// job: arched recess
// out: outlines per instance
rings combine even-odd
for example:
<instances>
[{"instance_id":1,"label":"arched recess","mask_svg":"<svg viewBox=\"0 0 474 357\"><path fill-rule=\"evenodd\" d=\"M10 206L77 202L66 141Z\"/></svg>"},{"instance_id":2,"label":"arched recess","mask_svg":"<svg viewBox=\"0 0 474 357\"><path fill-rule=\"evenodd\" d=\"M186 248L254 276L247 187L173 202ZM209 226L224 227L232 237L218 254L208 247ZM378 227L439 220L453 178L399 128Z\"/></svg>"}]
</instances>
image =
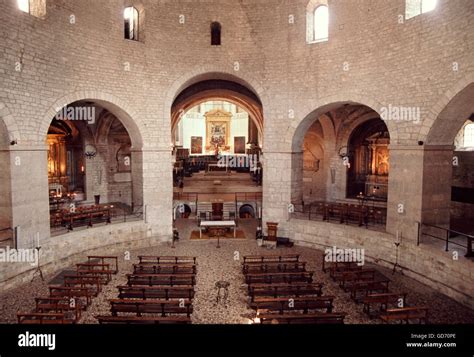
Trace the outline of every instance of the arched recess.
<instances>
[{"instance_id":1,"label":"arched recess","mask_svg":"<svg viewBox=\"0 0 474 357\"><path fill-rule=\"evenodd\" d=\"M342 157L348 148L351 135L358 126L373 119L381 120L378 112L370 106L355 101L341 101L322 105L317 109L310 112L300 123L296 128L292 140L292 194L291 198L294 203L326 200L327 201L346 200L347 186L347 177L349 166L347 166ZM323 157L319 159L318 167L324 170L324 183L318 182L318 185L324 184L326 188L317 190L320 194L313 197L304 194L303 190L309 191L304 187L308 186L309 176L304 173L309 164L303 162L305 155L304 147L307 140L318 137L314 135L307 136L314 127L315 123L320 123L322 134L318 138L324 142L319 143L324 149Z\"/></svg>"},{"instance_id":2,"label":"arched recess","mask_svg":"<svg viewBox=\"0 0 474 357\"><path fill-rule=\"evenodd\" d=\"M130 136L134 150L142 150L144 143L144 136L143 134L147 132L145 124L141 121L140 117L130 105L125 101L113 95L98 91L81 91L68 94L52 104L42 118L37 138L39 143L42 143L48 131L52 118L63 108L72 103L81 101L86 102L91 102L107 110L116 116L123 124Z\"/></svg>"},{"instance_id":3,"label":"arched recess","mask_svg":"<svg viewBox=\"0 0 474 357\"><path fill-rule=\"evenodd\" d=\"M175 100L182 91L191 86L197 83L212 80L218 80L234 82L243 86L255 93L262 103L266 103L266 93L260 80L246 73L239 63L234 63L233 67L228 65L210 64L203 65L192 69L178 78L171 84L167 93L166 94L163 109L163 115L165 118L169 116L172 111L172 107Z\"/></svg>"},{"instance_id":4,"label":"arched recess","mask_svg":"<svg viewBox=\"0 0 474 357\"><path fill-rule=\"evenodd\" d=\"M451 226L453 170L459 170L463 167L468 167L472 158L470 154L461 156L454 152L454 139L467 120L474 121L474 80L467 84L463 81L463 87L455 94L450 96L450 99L435 119L427 136L424 148L423 169L422 222L447 228ZM474 188L470 182L466 181L466 187L472 191L465 192L464 196L472 195ZM465 209L472 210L474 205L470 204Z\"/></svg>"},{"instance_id":5,"label":"arched recess","mask_svg":"<svg viewBox=\"0 0 474 357\"><path fill-rule=\"evenodd\" d=\"M19 132L16 127L14 119L6 106L2 103L0 103L0 198L0 246L11 243L13 225L12 198L12 187L11 183L12 179L11 164L11 148L13 148L12 144L16 145L21 141L19 137Z\"/></svg>"},{"instance_id":6,"label":"arched recess","mask_svg":"<svg viewBox=\"0 0 474 357\"><path fill-rule=\"evenodd\" d=\"M263 129L263 110L261 101L256 94L246 87L238 83L226 80L206 80L194 84L182 91L175 99L172 107L171 122L171 128L173 133L183 114L193 107L207 101L216 100L221 100L229 102L238 106L244 109L248 112L250 118L254 123L259 133L259 142L261 143L263 137L262 133Z\"/></svg>"}]
</instances>

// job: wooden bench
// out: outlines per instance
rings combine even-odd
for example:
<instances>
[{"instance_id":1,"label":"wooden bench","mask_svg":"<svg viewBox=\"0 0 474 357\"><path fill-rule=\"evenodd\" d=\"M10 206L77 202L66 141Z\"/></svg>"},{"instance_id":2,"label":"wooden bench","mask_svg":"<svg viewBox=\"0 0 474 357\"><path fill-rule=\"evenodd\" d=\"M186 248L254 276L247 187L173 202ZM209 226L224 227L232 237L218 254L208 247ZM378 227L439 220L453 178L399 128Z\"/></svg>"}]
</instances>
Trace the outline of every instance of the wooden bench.
<instances>
[{"instance_id":1,"label":"wooden bench","mask_svg":"<svg viewBox=\"0 0 474 357\"><path fill-rule=\"evenodd\" d=\"M136 285L145 285L149 286L164 285L172 286L179 285L190 285L194 286L196 283L195 275L191 274L175 274L165 275L167 274L159 275L152 275L142 274L138 275L132 274L127 274L127 285L131 286Z\"/></svg>"},{"instance_id":2,"label":"wooden bench","mask_svg":"<svg viewBox=\"0 0 474 357\"><path fill-rule=\"evenodd\" d=\"M359 263L355 262L327 262L326 259L326 255L327 254L323 253L322 258L322 271L326 273L327 270L343 271L352 267L361 269L362 267L357 264Z\"/></svg>"},{"instance_id":3,"label":"wooden bench","mask_svg":"<svg viewBox=\"0 0 474 357\"><path fill-rule=\"evenodd\" d=\"M243 257L244 261L243 264L250 263L263 263L280 262L278 263L285 262L297 262L299 261L300 255L269 255L267 256L245 256Z\"/></svg>"},{"instance_id":4,"label":"wooden bench","mask_svg":"<svg viewBox=\"0 0 474 357\"><path fill-rule=\"evenodd\" d=\"M272 263L243 263L243 274L254 273L265 273L286 272L302 272L306 271L306 262L291 262L285 263L276 262Z\"/></svg>"},{"instance_id":5,"label":"wooden bench","mask_svg":"<svg viewBox=\"0 0 474 357\"><path fill-rule=\"evenodd\" d=\"M176 300L146 300L124 299L110 299L112 317L113 316L117 316L118 313L134 313L138 316L145 314L159 314L163 317L169 314L185 314L189 318L193 310L192 304L191 300L186 299Z\"/></svg>"},{"instance_id":6,"label":"wooden bench","mask_svg":"<svg viewBox=\"0 0 474 357\"><path fill-rule=\"evenodd\" d=\"M31 324L48 325L69 324L73 324L74 322L73 320L67 319L63 313L17 313L18 324Z\"/></svg>"},{"instance_id":7,"label":"wooden bench","mask_svg":"<svg viewBox=\"0 0 474 357\"><path fill-rule=\"evenodd\" d=\"M151 275L168 274L196 274L196 265L192 264L178 264L172 263L174 264L163 264L155 265L157 264L152 265L134 264L134 274L147 274Z\"/></svg>"},{"instance_id":8,"label":"wooden bench","mask_svg":"<svg viewBox=\"0 0 474 357\"><path fill-rule=\"evenodd\" d=\"M184 264L188 264L190 263L195 265L196 263L196 257L178 256L138 256L139 262L140 264L147 263L159 264L164 263Z\"/></svg>"},{"instance_id":9,"label":"wooden bench","mask_svg":"<svg viewBox=\"0 0 474 357\"><path fill-rule=\"evenodd\" d=\"M102 281L101 277L94 276L80 275L64 275L64 287L76 287L87 288L93 296L97 296L101 292L102 288Z\"/></svg>"},{"instance_id":10,"label":"wooden bench","mask_svg":"<svg viewBox=\"0 0 474 357\"><path fill-rule=\"evenodd\" d=\"M167 300L172 299L178 299L182 298L189 299L193 299L195 294L193 286L178 286L172 287L162 286L118 286L119 294L119 299L140 299L144 300L149 299L163 299Z\"/></svg>"},{"instance_id":11,"label":"wooden bench","mask_svg":"<svg viewBox=\"0 0 474 357\"><path fill-rule=\"evenodd\" d=\"M365 281L361 281L353 282L349 288L351 299L357 302L361 302L361 298L357 294L362 292L362 298L370 294L377 293L388 293L390 280L387 278L378 277L373 280Z\"/></svg>"},{"instance_id":12,"label":"wooden bench","mask_svg":"<svg viewBox=\"0 0 474 357\"><path fill-rule=\"evenodd\" d=\"M105 220L106 224L111 224L111 209L107 207L95 206L79 208L74 212L67 211L62 213L62 219L63 225L67 226L68 230L71 231L73 230L76 222L79 222L81 224L87 223L88 227L92 227L95 220L101 221Z\"/></svg>"},{"instance_id":13,"label":"wooden bench","mask_svg":"<svg viewBox=\"0 0 474 357\"><path fill-rule=\"evenodd\" d=\"M189 317L179 316L157 317L153 317L123 316L94 316L99 322L101 324L191 324L191 320Z\"/></svg>"},{"instance_id":14,"label":"wooden bench","mask_svg":"<svg viewBox=\"0 0 474 357\"><path fill-rule=\"evenodd\" d=\"M76 264L76 270L78 275L96 276L100 276L104 278L104 283L107 284L112 278L113 270L111 270L109 264L84 263Z\"/></svg>"},{"instance_id":15,"label":"wooden bench","mask_svg":"<svg viewBox=\"0 0 474 357\"><path fill-rule=\"evenodd\" d=\"M245 275L246 283L249 284L261 284L286 283L288 284L302 282L308 283L312 283L313 272L296 272L294 273L288 272L284 273L253 273Z\"/></svg>"},{"instance_id":16,"label":"wooden bench","mask_svg":"<svg viewBox=\"0 0 474 357\"><path fill-rule=\"evenodd\" d=\"M312 313L310 314L262 314L258 316L261 324L343 324L346 314L342 313Z\"/></svg>"},{"instance_id":17,"label":"wooden bench","mask_svg":"<svg viewBox=\"0 0 474 357\"><path fill-rule=\"evenodd\" d=\"M110 269L113 271L113 275L118 273L118 257L116 256L88 256L88 263L94 263L94 261L100 261L102 265L107 263L107 262L107 261L111 261L111 263L108 263L112 268Z\"/></svg>"},{"instance_id":18,"label":"wooden bench","mask_svg":"<svg viewBox=\"0 0 474 357\"><path fill-rule=\"evenodd\" d=\"M408 324L410 320L418 320L419 324L423 323L427 323L428 308L424 307L405 307L403 308L388 309L379 316L383 322L388 323L393 321L397 321L401 323L405 322Z\"/></svg>"},{"instance_id":19,"label":"wooden bench","mask_svg":"<svg viewBox=\"0 0 474 357\"><path fill-rule=\"evenodd\" d=\"M89 288L74 287L54 286L50 286L49 289L51 297L62 297L66 298L70 301L75 300L76 304L78 303L78 298L80 301L85 300L80 304L84 310L91 304L93 295Z\"/></svg>"},{"instance_id":20,"label":"wooden bench","mask_svg":"<svg viewBox=\"0 0 474 357\"><path fill-rule=\"evenodd\" d=\"M252 303L255 297L289 297L293 296L297 297L304 296L322 296L322 284L310 283L296 283L294 284L253 284L248 286L248 290Z\"/></svg>"},{"instance_id":21,"label":"wooden bench","mask_svg":"<svg viewBox=\"0 0 474 357\"><path fill-rule=\"evenodd\" d=\"M61 297L40 297L35 299L36 306L35 311L39 313L59 313L64 314L64 316L77 322L81 317L81 306L80 301L71 301L67 298Z\"/></svg>"},{"instance_id":22,"label":"wooden bench","mask_svg":"<svg viewBox=\"0 0 474 357\"><path fill-rule=\"evenodd\" d=\"M373 281L375 278L375 270L371 269L361 269L363 270L349 271L343 272L341 276L337 276L335 279L339 284L340 287L345 291L349 291L352 285L357 282L366 281Z\"/></svg>"},{"instance_id":23,"label":"wooden bench","mask_svg":"<svg viewBox=\"0 0 474 357\"><path fill-rule=\"evenodd\" d=\"M364 305L363 310L369 317L373 317L371 310L371 305L379 305L379 312L383 312L387 310L388 306L391 304L395 305L400 309L399 303L402 303L402 307L405 307L406 301L406 293L382 293L378 294L370 294L364 297L362 301Z\"/></svg>"},{"instance_id":24,"label":"wooden bench","mask_svg":"<svg viewBox=\"0 0 474 357\"><path fill-rule=\"evenodd\" d=\"M333 304L334 296L323 296L321 297L290 297L268 298L263 298L257 297L250 305L251 308L256 310L261 313L260 310L277 311L282 314L286 311L297 311L299 310L305 313L316 310L325 310L322 312L331 313L333 309Z\"/></svg>"}]
</instances>

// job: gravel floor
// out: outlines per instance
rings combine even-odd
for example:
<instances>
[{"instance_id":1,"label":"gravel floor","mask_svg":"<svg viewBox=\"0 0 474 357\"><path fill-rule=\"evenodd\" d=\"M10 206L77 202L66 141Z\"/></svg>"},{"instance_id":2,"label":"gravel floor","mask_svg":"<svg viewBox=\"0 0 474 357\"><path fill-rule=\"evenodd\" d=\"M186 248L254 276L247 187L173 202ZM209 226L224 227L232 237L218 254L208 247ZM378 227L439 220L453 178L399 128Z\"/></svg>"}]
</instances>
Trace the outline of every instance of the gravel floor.
<instances>
[{"instance_id":1,"label":"gravel floor","mask_svg":"<svg viewBox=\"0 0 474 357\"><path fill-rule=\"evenodd\" d=\"M119 257L119 272L103 290L84 314L81 323L91 324L96 323L95 314L111 314L108 299L116 298L118 294L116 286L126 282L125 274L130 273L138 255L176 255L197 257L198 267L196 291L192 321L197 324L247 324L254 311L247 307L247 293L239 259L246 255L282 254L289 253L302 255L302 260L308 262L307 269L315 272L314 281L324 283L323 294L335 296L334 305L334 312L343 312L348 313L345 322L349 324L376 324L382 322L378 319L369 319L362 311L362 305L355 304L350 298L348 293L343 292L328 276L321 271L322 255L321 251L302 247L286 248L274 250L258 247L254 239L254 222L240 223L240 228L247 232L247 240L229 240L221 241L221 249L216 248L216 241L191 241L187 238L192 228L189 223L178 222L181 240L173 249L169 243L130 252L132 258L128 261L123 260L124 252L112 252ZM408 293L407 303L411 305L423 305L430 307L429 322L435 324L474 323L474 311L420 283L399 273L393 274L390 270L376 266L379 271L392 280L390 284L391 291ZM0 323L16 323L16 313L20 311L27 312L33 310L35 297L48 296L48 286L55 276L47 276L44 282L37 278L32 282L13 290L0 294ZM227 306L215 303L217 291L214 284L221 279L230 282L229 295ZM111 255L110 249L95 252L95 254Z\"/></svg>"}]
</instances>

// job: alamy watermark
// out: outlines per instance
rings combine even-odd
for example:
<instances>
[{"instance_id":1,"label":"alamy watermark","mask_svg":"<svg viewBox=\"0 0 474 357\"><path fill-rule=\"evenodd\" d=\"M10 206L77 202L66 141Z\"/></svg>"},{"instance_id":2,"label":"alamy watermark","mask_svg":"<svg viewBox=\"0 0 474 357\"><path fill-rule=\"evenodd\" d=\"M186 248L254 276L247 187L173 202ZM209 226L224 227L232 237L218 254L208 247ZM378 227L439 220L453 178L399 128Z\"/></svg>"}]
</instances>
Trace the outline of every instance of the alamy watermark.
<instances>
[{"instance_id":1,"label":"alamy watermark","mask_svg":"<svg viewBox=\"0 0 474 357\"><path fill-rule=\"evenodd\" d=\"M358 266L363 266L365 262L365 250L357 248L347 249L338 248L334 246L325 250L325 262L336 262L357 263Z\"/></svg>"},{"instance_id":2,"label":"alamy watermark","mask_svg":"<svg viewBox=\"0 0 474 357\"><path fill-rule=\"evenodd\" d=\"M60 109L58 107L55 117L56 120L79 121L85 121L89 124L94 124L95 122L96 114L95 107L91 106L66 106Z\"/></svg>"},{"instance_id":3,"label":"alamy watermark","mask_svg":"<svg viewBox=\"0 0 474 357\"><path fill-rule=\"evenodd\" d=\"M15 249L8 247L0 249L0 263L28 263L32 266L37 266L38 262L38 257L39 253L37 249Z\"/></svg>"},{"instance_id":4,"label":"alamy watermark","mask_svg":"<svg viewBox=\"0 0 474 357\"><path fill-rule=\"evenodd\" d=\"M381 118L385 121L403 121L412 122L417 124L421 122L421 112L420 107L412 107L396 106L392 106L390 103L388 107L382 107L380 112Z\"/></svg>"},{"instance_id":5,"label":"alamy watermark","mask_svg":"<svg viewBox=\"0 0 474 357\"><path fill-rule=\"evenodd\" d=\"M259 161L259 158L257 154L251 155L241 155L237 156L233 155L223 155L219 154L217 158L219 163L217 163L218 167L241 168L252 168L256 167Z\"/></svg>"}]
</instances>

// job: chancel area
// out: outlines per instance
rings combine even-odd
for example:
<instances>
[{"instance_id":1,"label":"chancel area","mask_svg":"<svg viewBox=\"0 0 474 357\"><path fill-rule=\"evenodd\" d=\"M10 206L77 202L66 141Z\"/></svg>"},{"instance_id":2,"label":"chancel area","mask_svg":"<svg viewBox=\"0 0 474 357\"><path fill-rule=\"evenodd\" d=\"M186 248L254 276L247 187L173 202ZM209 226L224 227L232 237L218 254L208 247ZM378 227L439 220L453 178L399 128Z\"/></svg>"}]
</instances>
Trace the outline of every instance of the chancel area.
<instances>
[{"instance_id":1,"label":"chancel area","mask_svg":"<svg viewBox=\"0 0 474 357\"><path fill-rule=\"evenodd\" d=\"M141 1L5 0L0 3L0 31L6 35L0 43L0 247L0 322L12 324L116 324L120 325L219 324L312 324L474 324L474 61L468 50L474 42L472 0L359 0L231 1Z\"/></svg>"}]
</instances>

